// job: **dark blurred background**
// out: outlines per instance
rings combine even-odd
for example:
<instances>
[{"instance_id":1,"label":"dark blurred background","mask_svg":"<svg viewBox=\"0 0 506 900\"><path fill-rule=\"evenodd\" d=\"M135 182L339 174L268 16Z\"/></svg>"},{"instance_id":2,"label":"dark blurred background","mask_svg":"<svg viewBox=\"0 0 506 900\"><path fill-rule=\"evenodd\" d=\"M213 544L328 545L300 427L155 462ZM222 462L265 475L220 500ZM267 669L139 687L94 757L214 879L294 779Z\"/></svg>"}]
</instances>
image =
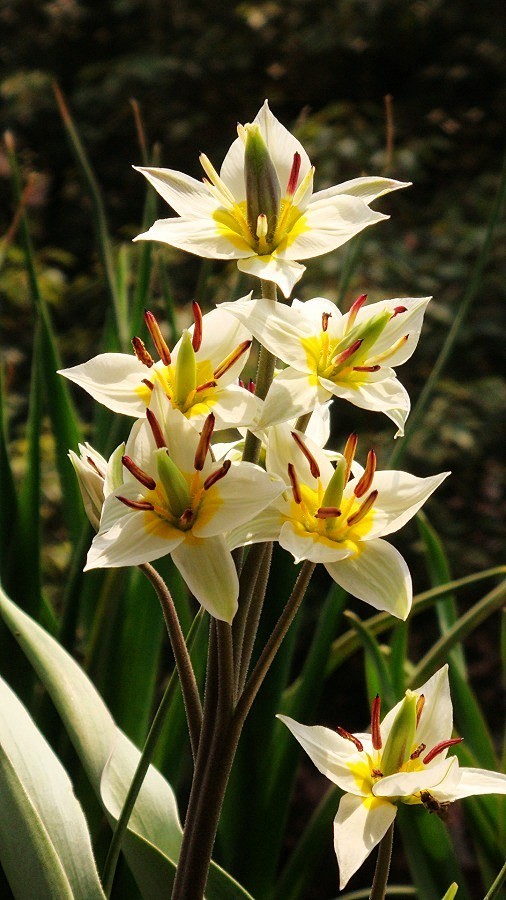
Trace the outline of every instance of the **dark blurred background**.
<instances>
[{"instance_id":1,"label":"dark blurred background","mask_svg":"<svg viewBox=\"0 0 506 900\"><path fill-rule=\"evenodd\" d=\"M114 243L128 243L133 280L139 246L129 242L140 231L146 183L130 166L142 160L131 100L138 102L150 153L156 144L161 164L201 177L197 154L204 150L218 168L235 134L236 121L251 121L266 96L275 115L302 140L316 168L316 190L363 174L386 174L414 185L375 204L392 217L335 253L308 262L307 273L294 292L301 300L317 295L343 299L344 309L363 291L371 298L433 295L421 341L413 359L398 372L414 402L428 376L471 279L499 184L505 144L506 20L504 4L498 0L306 0L216 3L209 0L47 0L4 0L0 5L0 126L13 132L25 177L31 179L26 198L36 249L39 280L57 327L65 364L77 363L98 352L107 299L92 223L90 201L67 141L51 85L55 79L63 91L102 189ZM502 370L504 339L504 218L499 224L475 301L419 431L406 453L402 466L422 476L449 468L453 473L428 507L429 517L442 534L456 578L500 562L504 535L503 441L506 388ZM15 241L7 250L2 274L0 324L10 397L14 451L22 457L32 331L32 313L22 253ZM164 247L177 313L184 319L186 303L195 295L205 306L246 293L252 285L221 261L204 262ZM495 622L477 632L468 651L473 677L490 721L500 727L496 689L499 667ZM392 448L393 429L385 418L337 403L334 429L340 443L351 429L360 430L362 462L369 445L377 446L384 467ZM405 528L400 544L414 571L417 590L428 586L415 525ZM0 149L0 234L7 232L15 213L6 158ZM58 505L57 487L48 479L45 516L55 531ZM56 540L47 552L49 579L66 563ZM393 117L393 151L387 151L386 95ZM153 309L162 312L161 292L153 279ZM418 638L421 652L431 638L430 629ZM86 418L92 406L75 394Z\"/></svg>"}]
</instances>

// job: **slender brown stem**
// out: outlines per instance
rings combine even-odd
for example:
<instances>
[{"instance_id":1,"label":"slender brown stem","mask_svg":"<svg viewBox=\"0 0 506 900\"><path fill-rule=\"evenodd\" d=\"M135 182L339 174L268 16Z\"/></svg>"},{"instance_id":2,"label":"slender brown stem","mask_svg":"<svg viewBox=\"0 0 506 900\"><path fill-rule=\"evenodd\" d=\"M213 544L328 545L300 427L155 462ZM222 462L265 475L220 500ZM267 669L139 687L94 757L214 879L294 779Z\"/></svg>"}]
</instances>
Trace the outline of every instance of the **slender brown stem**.
<instances>
[{"instance_id":1,"label":"slender brown stem","mask_svg":"<svg viewBox=\"0 0 506 900\"><path fill-rule=\"evenodd\" d=\"M256 396L263 400L266 396L273 379L276 359L277 358L261 345L259 356L256 379ZM245 442L243 456L243 461L257 462L260 453L261 445L261 441L252 432L248 431ZM276 285L272 282L261 280L262 298L272 301L273 305L277 302L277 294Z\"/></svg>"},{"instance_id":2,"label":"slender brown stem","mask_svg":"<svg viewBox=\"0 0 506 900\"><path fill-rule=\"evenodd\" d=\"M153 566L148 563L139 565L140 570L144 573L153 586L159 598L169 637L180 682L185 706L193 757L196 760L202 724L202 709L200 697L194 671L174 604L166 583Z\"/></svg>"},{"instance_id":3,"label":"slender brown stem","mask_svg":"<svg viewBox=\"0 0 506 900\"><path fill-rule=\"evenodd\" d=\"M389 873L392 853L394 826L393 821L389 828L380 842L376 864L375 872L369 900L384 900L385 896Z\"/></svg>"},{"instance_id":4,"label":"slender brown stem","mask_svg":"<svg viewBox=\"0 0 506 900\"><path fill-rule=\"evenodd\" d=\"M259 622L265 598L273 551L273 545L271 541L265 547L265 551L260 564L254 587L254 602L250 603L246 619L242 647L241 657L236 667L237 673L237 693L242 692L245 684L250 663Z\"/></svg>"}]
</instances>

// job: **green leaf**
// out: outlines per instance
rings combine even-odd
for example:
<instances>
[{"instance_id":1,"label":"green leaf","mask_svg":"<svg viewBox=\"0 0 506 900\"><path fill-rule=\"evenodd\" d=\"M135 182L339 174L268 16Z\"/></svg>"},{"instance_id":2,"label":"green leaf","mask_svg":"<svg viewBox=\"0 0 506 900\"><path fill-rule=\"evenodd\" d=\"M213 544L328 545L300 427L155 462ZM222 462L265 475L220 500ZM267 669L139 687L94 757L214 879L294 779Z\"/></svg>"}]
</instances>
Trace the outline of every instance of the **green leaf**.
<instances>
[{"instance_id":1,"label":"green leaf","mask_svg":"<svg viewBox=\"0 0 506 900\"><path fill-rule=\"evenodd\" d=\"M444 895L442 899L443 900L453 900L457 893L458 889L458 885L454 882L450 886Z\"/></svg>"},{"instance_id":2,"label":"green leaf","mask_svg":"<svg viewBox=\"0 0 506 900\"><path fill-rule=\"evenodd\" d=\"M449 835L443 823L434 815L430 815L423 809L400 804L396 818L413 881L417 889L418 900L430 900L443 895L447 888L448 883L455 881L459 882L461 893L460 900L470 900L459 864L455 855Z\"/></svg>"},{"instance_id":3,"label":"green leaf","mask_svg":"<svg viewBox=\"0 0 506 900\"><path fill-rule=\"evenodd\" d=\"M367 621L363 622L359 617L350 611L346 611L345 615L352 623L364 647L370 675L368 679L368 693L370 698L374 697L376 693L379 693L385 706L389 709L393 707L397 699L394 694L388 666L383 653L371 630L368 628Z\"/></svg>"},{"instance_id":4,"label":"green leaf","mask_svg":"<svg viewBox=\"0 0 506 900\"><path fill-rule=\"evenodd\" d=\"M94 900L104 898L93 856L90 837L82 809L74 795L71 783L64 769L22 704L4 681L0 678L0 858L14 895L20 898L72 898L76 900Z\"/></svg>"}]
</instances>

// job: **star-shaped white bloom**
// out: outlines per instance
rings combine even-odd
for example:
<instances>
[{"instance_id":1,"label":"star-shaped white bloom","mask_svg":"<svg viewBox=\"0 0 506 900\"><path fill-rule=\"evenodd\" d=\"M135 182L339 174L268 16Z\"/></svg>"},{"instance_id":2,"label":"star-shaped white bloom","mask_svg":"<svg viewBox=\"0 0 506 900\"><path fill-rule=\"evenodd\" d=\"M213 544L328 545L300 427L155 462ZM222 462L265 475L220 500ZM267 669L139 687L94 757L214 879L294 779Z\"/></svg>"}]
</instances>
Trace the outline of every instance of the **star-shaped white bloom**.
<instances>
[{"instance_id":1,"label":"star-shaped white bloom","mask_svg":"<svg viewBox=\"0 0 506 900\"><path fill-rule=\"evenodd\" d=\"M227 259L236 259L239 270L277 284L286 297L306 269L295 260L312 258L336 249L365 228L388 217L370 209L368 204L381 195L408 185L391 179L378 177L362 177L313 193L313 169L302 144L273 116L266 100L253 123L238 127L239 137L232 143L218 174L204 153L199 157L205 173L204 183L173 169L137 167L180 217L159 220L135 239L160 241L203 257Z\"/></svg>"},{"instance_id":2,"label":"star-shaped white bloom","mask_svg":"<svg viewBox=\"0 0 506 900\"><path fill-rule=\"evenodd\" d=\"M105 499L99 531L94 539L88 555L86 570L101 567L116 567L146 563L170 554L195 598L216 618L231 622L237 608L238 580L235 565L222 534L254 517L284 489L283 483L251 463L215 463L209 449L215 419L211 413L205 421L200 435L194 426L167 402L160 387L156 384L151 405L147 412L147 421L141 420L134 425L123 458L125 482Z\"/></svg>"},{"instance_id":3,"label":"star-shaped white bloom","mask_svg":"<svg viewBox=\"0 0 506 900\"><path fill-rule=\"evenodd\" d=\"M385 610L402 619L407 618L412 602L412 584L407 564L399 552L382 538L398 530L410 520L449 473L423 478L399 471L377 471L374 451L369 452L365 469L353 460L357 439L353 434L335 467L325 452L304 435L290 430L285 424L269 428L265 470L290 483L291 487L250 522L232 531L227 538L230 547L267 540L276 540L293 555L296 562L306 559L316 563L323 563L332 578L348 592L378 609Z\"/></svg>"},{"instance_id":4,"label":"star-shaped white bloom","mask_svg":"<svg viewBox=\"0 0 506 900\"><path fill-rule=\"evenodd\" d=\"M219 305L239 320L265 347L289 367L277 374L266 398L258 425L262 427L291 418L311 410L317 402L322 403L334 396L348 400L358 407L385 413L398 427L397 436L401 436L410 407L409 395L398 380L393 367L403 364L415 351L422 326L424 313L430 298L405 298L380 301L365 307L366 296L362 295L344 316L330 299L317 298L304 302L293 300L291 307L262 299L252 300L245 299Z\"/></svg>"},{"instance_id":5,"label":"star-shaped white bloom","mask_svg":"<svg viewBox=\"0 0 506 900\"><path fill-rule=\"evenodd\" d=\"M340 728L335 731L322 726L305 726L286 716L278 716L287 726L321 772L344 791L334 822L334 845L340 872L340 889L344 887L385 834L396 817L398 803L424 805L428 811L444 816L448 804L460 798L489 793L506 794L506 775L481 769L460 767L456 756L447 756L448 748L462 739L452 737L452 709L448 677L448 666L445 665L421 687L414 691L407 691L404 699L391 710L380 724L380 698L374 700L371 719L371 733L351 734Z\"/></svg>"},{"instance_id":6,"label":"star-shaped white bloom","mask_svg":"<svg viewBox=\"0 0 506 900\"><path fill-rule=\"evenodd\" d=\"M105 353L74 367L60 370L60 374L84 388L93 398L115 412L137 417L146 417L146 408L150 405L153 386L159 384L173 407L178 409L188 418L199 424L212 411L215 417L217 429L252 425L258 417L260 403L252 393L237 383L239 375L247 361L251 344L251 333L225 311L215 309L202 317L198 303L193 303L195 324L185 332L172 351L168 348L155 318L149 311L145 312L145 320L160 358L156 363L140 339L133 338L134 355L119 353Z\"/></svg>"}]
</instances>

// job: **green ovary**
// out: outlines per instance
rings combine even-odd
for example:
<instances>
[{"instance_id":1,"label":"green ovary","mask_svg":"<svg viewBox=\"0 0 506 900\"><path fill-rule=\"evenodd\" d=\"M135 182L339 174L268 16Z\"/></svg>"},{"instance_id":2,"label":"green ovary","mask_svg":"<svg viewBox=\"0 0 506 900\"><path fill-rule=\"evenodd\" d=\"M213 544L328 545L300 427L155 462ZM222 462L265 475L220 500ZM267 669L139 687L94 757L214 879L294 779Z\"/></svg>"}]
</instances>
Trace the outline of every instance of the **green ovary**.
<instances>
[{"instance_id":1,"label":"green ovary","mask_svg":"<svg viewBox=\"0 0 506 900\"><path fill-rule=\"evenodd\" d=\"M362 501L357 499L354 495L343 499L341 506L341 515L334 518L316 518L316 513L322 505L324 494L323 486L319 483L317 492L305 484L299 484L302 501L299 505L292 499L290 519L295 523L298 531L304 531L320 537L326 542L330 541L350 546L358 552L358 545L368 533L372 527L374 516L374 509L370 510L359 522L352 526L348 525L347 521L358 509Z\"/></svg>"}]
</instances>

